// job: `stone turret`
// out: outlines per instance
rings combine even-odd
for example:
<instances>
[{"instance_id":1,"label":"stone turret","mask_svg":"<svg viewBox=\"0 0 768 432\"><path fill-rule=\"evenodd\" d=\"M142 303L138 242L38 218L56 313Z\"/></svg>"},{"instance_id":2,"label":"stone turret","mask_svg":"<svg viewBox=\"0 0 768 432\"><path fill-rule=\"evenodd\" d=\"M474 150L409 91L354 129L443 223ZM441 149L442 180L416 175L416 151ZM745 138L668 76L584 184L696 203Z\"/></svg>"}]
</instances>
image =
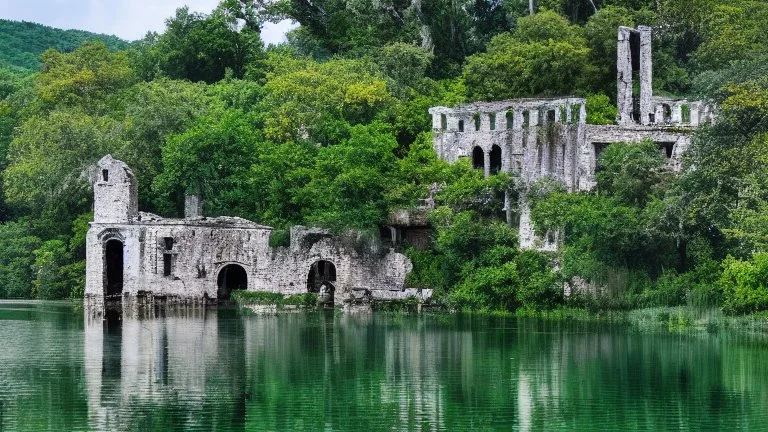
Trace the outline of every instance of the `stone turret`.
<instances>
[{"instance_id":1,"label":"stone turret","mask_svg":"<svg viewBox=\"0 0 768 432\"><path fill-rule=\"evenodd\" d=\"M97 164L98 169L97 178L93 185L94 191L94 223L130 223L136 220L138 216L138 209L137 186L135 176L130 168L126 164L107 155L100 160Z\"/></svg>"}]
</instances>

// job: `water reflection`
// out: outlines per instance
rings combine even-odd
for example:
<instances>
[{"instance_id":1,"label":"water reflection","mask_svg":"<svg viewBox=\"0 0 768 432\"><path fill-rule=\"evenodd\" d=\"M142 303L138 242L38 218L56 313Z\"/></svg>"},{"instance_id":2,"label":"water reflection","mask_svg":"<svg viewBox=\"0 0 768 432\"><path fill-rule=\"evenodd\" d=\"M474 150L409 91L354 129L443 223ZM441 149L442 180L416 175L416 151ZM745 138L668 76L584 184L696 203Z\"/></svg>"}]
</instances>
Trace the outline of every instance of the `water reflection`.
<instances>
[{"instance_id":1,"label":"water reflection","mask_svg":"<svg viewBox=\"0 0 768 432\"><path fill-rule=\"evenodd\" d=\"M654 430L681 429L706 430L762 429L768 422L768 352L764 338L731 334L709 335L642 334L622 327L454 316L357 316L316 313L273 316L243 316L231 310L199 309L157 309L134 314L79 317L60 308L0 306L0 430L355 430L576 430L595 429Z\"/></svg>"}]
</instances>

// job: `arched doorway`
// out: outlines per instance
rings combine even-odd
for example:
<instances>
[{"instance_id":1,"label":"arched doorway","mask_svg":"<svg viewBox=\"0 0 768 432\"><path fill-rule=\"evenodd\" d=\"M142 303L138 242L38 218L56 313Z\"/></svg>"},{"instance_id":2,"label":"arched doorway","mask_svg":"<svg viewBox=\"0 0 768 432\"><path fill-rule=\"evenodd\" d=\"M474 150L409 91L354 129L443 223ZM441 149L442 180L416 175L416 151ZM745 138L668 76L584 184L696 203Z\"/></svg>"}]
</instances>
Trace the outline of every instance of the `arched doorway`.
<instances>
[{"instance_id":1,"label":"arched doorway","mask_svg":"<svg viewBox=\"0 0 768 432\"><path fill-rule=\"evenodd\" d=\"M321 260L312 264L308 275L307 284L308 293L318 293L318 303L332 303L335 291L336 271L335 265L329 261Z\"/></svg>"},{"instance_id":2,"label":"arched doorway","mask_svg":"<svg viewBox=\"0 0 768 432\"><path fill-rule=\"evenodd\" d=\"M106 241L104 256L105 271L104 280L105 284L104 289L105 299L119 299L123 293L124 248L123 244L120 240L114 239Z\"/></svg>"},{"instance_id":3,"label":"arched doorway","mask_svg":"<svg viewBox=\"0 0 768 432\"><path fill-rule=\"evenodd\" d=\"M485 154L481 147L477 146L473 148L472 156L473 168L476 169L484 169L484 160Z\"/></svg>"},{"instance_id":4,"label":"arched doorway","mask_svg":"<svg viewBox=\"0 0 768 432\"><path fill-rule=\"evenodd\" d=\"M497 145L493 145L490 155L490 175L497 174L501 171L502 165L502 152L501 148Z\"/></svg>"},{"instance_id":5,"label":"arched doorway","mask_svg":"<svg viewBox=\"0 0 768 432\"><path fill-rule=\"evenodd\" d=\"M219 272L217 279L218 290L217 295L219 301L229 300L232 292L236 290L242 290L247 289L247 274L245 270L242 266L235 264L230 264L223 267Z\"/></svg>"}]
</instances>

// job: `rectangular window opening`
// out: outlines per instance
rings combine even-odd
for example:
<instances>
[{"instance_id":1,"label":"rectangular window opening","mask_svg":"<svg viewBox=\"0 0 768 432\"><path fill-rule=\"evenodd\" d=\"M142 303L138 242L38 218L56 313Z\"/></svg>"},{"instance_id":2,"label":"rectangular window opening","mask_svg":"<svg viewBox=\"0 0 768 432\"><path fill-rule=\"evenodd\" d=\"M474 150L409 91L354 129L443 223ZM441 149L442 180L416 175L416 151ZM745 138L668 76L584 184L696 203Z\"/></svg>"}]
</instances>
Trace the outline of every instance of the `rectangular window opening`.
<instances>
[{"instance_id":1,"label":"rectangular window opening","mask_svg":"<svg viewBox=\"0 0 768 432\"><path fill-rule=\"evenodd\" d=\"M489 126L490 130L495 130L496 128L496 114L494 113L489 113L488 116L489 122Z\"/></svg>"},{"instance_id":2,"label":"rectangular window opening","mask_svg":"<svg viewBox=\"0 0 768 432\"><path fill-rule=\"evenodd\" d=\"M167 276L171 276L172 272L172 254L163 254L163 275L167 277Z\"/></svg>"},{"instance_id":3,"label":"rectangular window opening","mask_svg":"<svg viewBox=\"0 0 768 432\"><path fill-rule=\"evenodd\" d=\"M102 171L102 179L104 182L108 182L109 180L109 170L105 169L103 170Z\"/></svg>"},{"instance_id":4,"label":"rectangular window opening","mask_svg":"<svg viewBox=\"0 0 768 432\"><path fill-rule=\"evenodd\" d=\"M513 129L514 125L514 112L512 111L507 111L506 114L506 125L507 129Z\"/></svg>"},{"instance_id":5,"label":"rectangular window opening","mask_svg":"<svg viewBox=\"0 0 768 432\"><path fill-rule=\"evenodd\" d=\"M530 124L530 113L529 111L525 111L524 113L523 111L523 127L528 127Z\"/></svg>"},{"instance_id":6,"label":"rectangular window opening","mask_svg":"<svg viewBox=\"0 0 768 432\"><path fill-rule=\"evenodd\" d=\"M607 148L610 143L597 143L597 142L593 144L594 146L595 159L598 160L606 148Z\"/></svg>"},{"instance_id":7,"label":"rectangular window opening","mask_svg":"<svg viewBox=\"0 0 768 432\"><path fill-rule=\"evenodd\" d=\"M548 110L547 113L547 121L548 123L552 123L556 121L556 114L555 110Z\"/></svg>"},{"instance_id":8,"label":"rectangular window opening","mask_svg":"<svg viewBox=\"0 0 768 432\"><path fill-rule=\"evenodd\" d=\"M657 144L657 147L658 145L660 151L664 154L667 159L671 159L673 155L674 151L674 142L662 142Z\"/></svg>"},{"instance_id":9,"label":"rectangular window opening","mask_svg":"<svg viewBox=\"0 0 768 432\"><path fill-rule=\"evenodd\" d=\"M174 240L172 237L164 237L164 245L166 250L173 250Z\"/></svg>"},{"instance_id":10,"label":"rectangular window opening","mask_svg":"<svg viewBox=\"0 0 768 432\"><path fill-rule=\"evenodd\" d=\"M458 125L459 132L464 132L464 120L459 120Z\"/></svg>"},{"instance_id":11,"label":"rectangular window opening","mask_svg":"<svg viewBox=\"0 0 768 432\"><path fill-rule=\"evenodd\" d=\"M681 121L684 123L690 123L691 119L691 109L689 105L682 105L681 108Z\"/></svg>"},{"instance_id":12,"label":"rectangular window opening","mask_svg":"<svg viewBox=\"0 0 768 432\"><path fill-rule=\"evenodd\" d=\"M447 128L447 117L445 114L441 114L441 128L442 130L446 130Z\"/></svg>"},{"instance_id":13,"label":"rectangular window opening","mask_svg":"<svg viewBox=\"0 0 768 432\"><path fill-rule=\"evenodd\" d=\"M478 113L473 116L474 121L475 131L479 131L481 127L481 117L479 113Z\"/></svg>"},{"instance_id":14,"label":"rectangular window opening","mask_svg":"<svg viewBox=\"0 0 768 432\"><path fill-rule=\"evenodd\" d=\"M572 105L570 106L571 118L571 123L578 123L579 118L580 114L580 104L576 104L578 105Z\"/></svg>"}]
</instances>

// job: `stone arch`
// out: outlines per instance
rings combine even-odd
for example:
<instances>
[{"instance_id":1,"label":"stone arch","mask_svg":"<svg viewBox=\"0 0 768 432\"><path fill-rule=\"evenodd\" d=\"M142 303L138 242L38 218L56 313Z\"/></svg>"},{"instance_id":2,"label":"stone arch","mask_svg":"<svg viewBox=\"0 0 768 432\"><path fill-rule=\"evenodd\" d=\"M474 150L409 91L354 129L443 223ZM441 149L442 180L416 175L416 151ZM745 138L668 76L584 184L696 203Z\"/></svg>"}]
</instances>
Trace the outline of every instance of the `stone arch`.
<instances>
[{"instance_id":1,"label":"stone arch","mask_svg":"<svg viewBox=\"0 0 768 432\"><path fill-rule=\"evenodd\" d=\"M319 293L323 284L329 282L333 288L337 277L336 266L331 261L325 260L316 260L310 267L307 278L307 288L308 292Z\"/></svg>"},{"instance_id":2,"label":"stone arch","mask_svg":"<svg viewBox=\"0 0 768 432\"><path fill-rule=\"evenodd\" d=\"M244 267L239 264L233 263L222 266L218 273L217 280L217 297L219 301L229 300L231 293L236 290L246 290L248 286L248 277L247 272Z\"/></svg>"},{"instance_id":3,"label":"stone arch","mask_svg":"<svg viewBox=\"0 0 768 432\"><path fill-rule=\"evenodd\" d=\"M122 238L114 236L106 239L103 244L104 250L103 254L104 264L104 272L103 276L104 286L104 293L105 299L118 299L122 296L124 279L124 244Z\"/></svg>"},{"instance_id":4,"label":"stone arch","mask_svg":"<svg viewBox=\"0 0 768 432\"><path fill-rule=\"evenodd\" d=\"M472 164L474 169L484 169L484 162L485 154L483 150L480 146L474 146L472 153Z\"/></svg>"},{"instance_id":5,"label":"stone arch","mask_svg":"<svg viewBox=\"0 0 768 432\"><path fill-rule=\"evenodd\" d=\"M489 156L490 160L490 175L497 174L501 171L502 167L502 149L497 145L493 145Z\"/></svg>"}]
</instances>

